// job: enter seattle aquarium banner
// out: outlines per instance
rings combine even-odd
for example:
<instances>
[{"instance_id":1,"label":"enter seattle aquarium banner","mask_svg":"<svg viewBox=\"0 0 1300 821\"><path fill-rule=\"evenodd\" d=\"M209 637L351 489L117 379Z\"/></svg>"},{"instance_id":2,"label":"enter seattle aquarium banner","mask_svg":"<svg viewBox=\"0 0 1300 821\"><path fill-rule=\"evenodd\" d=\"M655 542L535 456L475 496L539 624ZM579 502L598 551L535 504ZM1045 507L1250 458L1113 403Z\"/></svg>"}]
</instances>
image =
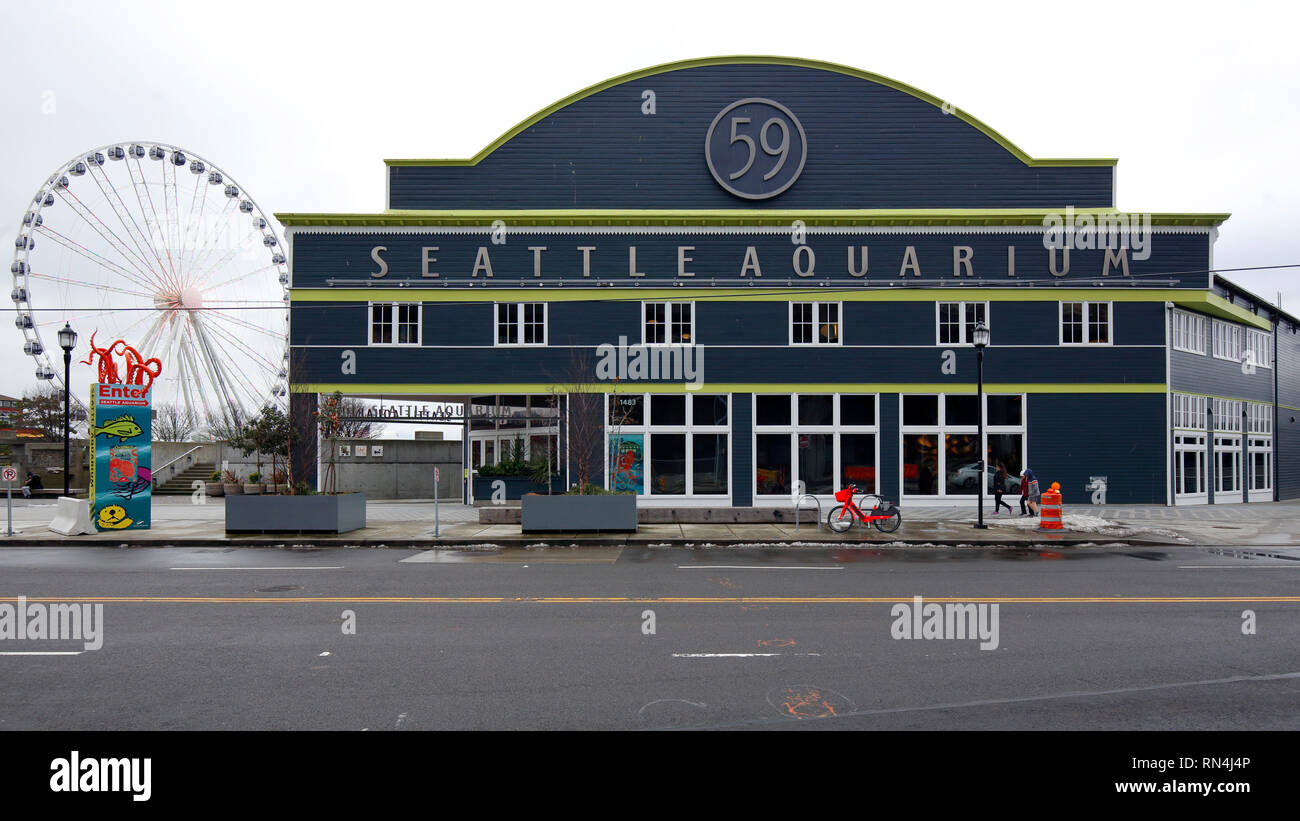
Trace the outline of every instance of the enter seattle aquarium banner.
<instances>
[{"instance_id":1,"label":"enter seattle aquarium banner","mask_svg":"<svg viewBox=\"0 0 1300 821\"><path fill-rule=\"evenodd\" d=\"M93 442L93 462L89 487L90 513L93 524L100 531L150 528L151 496L151 389L141 384L92 384L88 433Z\"/></svg>"}]
</instances>

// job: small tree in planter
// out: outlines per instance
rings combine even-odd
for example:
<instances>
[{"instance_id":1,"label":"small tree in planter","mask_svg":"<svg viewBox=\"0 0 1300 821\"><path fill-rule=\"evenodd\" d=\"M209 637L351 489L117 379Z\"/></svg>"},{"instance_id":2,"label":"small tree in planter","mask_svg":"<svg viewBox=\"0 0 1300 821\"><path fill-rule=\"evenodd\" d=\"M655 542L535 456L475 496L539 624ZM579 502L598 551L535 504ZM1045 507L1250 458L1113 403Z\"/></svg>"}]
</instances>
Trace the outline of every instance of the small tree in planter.
<instances>
[{"instance_id":1,"label":"small tree in planter","mask_svg":"<svg viewBox=\"0 0 1300 821\"><path fill-rule=\"evenodd\" d=\"M329 455L325 474L324 493L332 495L337 493L336 486L336 467L337 439L341 431L340 411L343 400L341 391L336 391L323 399L320 407L315 413L321 437L329 443Z\"/></svg>"},{"instance_id":2,"label":"small tree in planter","mask_svg":"<svg viewBox=\"0 0 1300 821\"><path fill-rule=\"evenodd\" d=\"M224 495L224 487L222 483L222 471L214 471L205 486L205 492L208 497L220 497Z\"/></svg>"},{"instance_id":3,"label":"small tree in planter","mask_svg":"<svg viewBox=\"0 0 1300 821\"><path fill-rule=\"evenodd\" d=\"M243 491L243 485L239 478L233 471L226 469L221 473L223 490L226 496L237 495L242 495Z\"/></svg>"}]
</instances>

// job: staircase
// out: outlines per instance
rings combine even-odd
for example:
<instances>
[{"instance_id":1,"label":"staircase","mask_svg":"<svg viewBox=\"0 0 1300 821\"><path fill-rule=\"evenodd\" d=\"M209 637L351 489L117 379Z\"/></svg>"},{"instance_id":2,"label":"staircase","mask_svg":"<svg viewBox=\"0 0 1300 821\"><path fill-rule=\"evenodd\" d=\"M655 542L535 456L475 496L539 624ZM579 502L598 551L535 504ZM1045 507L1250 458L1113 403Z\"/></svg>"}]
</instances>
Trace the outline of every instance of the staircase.
<instances>
[{"instance_id":1,"label":"staircase","mask_svg":"<svg viewBox=\"0 0 1300 821\"><path fill-rule=\"evenodd\" d=\"M194 491L192 484L195 479L208 482L215 469L214 463L196 463L183 471L178 473L166 482L154 488L152 492L155 495L191 495Z\"/></svg>"}]
</instances>

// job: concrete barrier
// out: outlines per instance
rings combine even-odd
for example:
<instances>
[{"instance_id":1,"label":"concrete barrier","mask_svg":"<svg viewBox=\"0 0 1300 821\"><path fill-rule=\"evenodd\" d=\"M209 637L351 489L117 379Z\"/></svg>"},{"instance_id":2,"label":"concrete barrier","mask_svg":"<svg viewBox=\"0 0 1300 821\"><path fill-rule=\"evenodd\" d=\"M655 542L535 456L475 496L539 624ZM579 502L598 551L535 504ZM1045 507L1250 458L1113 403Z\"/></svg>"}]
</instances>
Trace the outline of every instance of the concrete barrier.
<instances>
[{"instance_id":1,"label":"concrete barrier","mask_svg":"<svg viewBox=\"0 0 1300 821\"><path fill-rule=\"evenodd\" d=\"M95 532L89 517L89 503L85 500L60 496L57 501L56 514L50 525L51 530L62 535L69 536L91 534Z\"/></svg>"}]
</instances>

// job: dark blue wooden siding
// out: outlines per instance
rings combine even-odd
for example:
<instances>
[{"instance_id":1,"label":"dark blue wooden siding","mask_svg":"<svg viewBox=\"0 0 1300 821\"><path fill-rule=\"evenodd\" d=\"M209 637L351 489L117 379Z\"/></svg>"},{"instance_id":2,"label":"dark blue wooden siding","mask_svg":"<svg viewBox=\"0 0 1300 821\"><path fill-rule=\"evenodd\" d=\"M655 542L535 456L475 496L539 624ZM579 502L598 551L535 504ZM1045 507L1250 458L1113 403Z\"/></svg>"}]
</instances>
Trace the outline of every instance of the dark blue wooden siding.
<instances>
[{"instance_id":1,"label":"dark blue wooden siding","mask_svg":"<svg viewBox=\"0 0 1300 821\"><path fill-rule=\"evenodd\" d=\"M825 70L783 65L728 65L686 68L631 81L597 93L553 113L495 150L476 166L393 166L388 169L390 209L604 208L923 208L1112 206L1113 167L1029 167L975 127L929 103L883 85ZM802 123L808 140L807 163L800 178L783 194L764 201L741 200L723 190L710 175L704 155L705 136L715 116L734 101L751 97L768 97L788 107ZM657 114L641 114L643 90L656 92ZM1058 110L1048 108L1045 116L1061 116Z\"/></svg>"},{"instance_id":2,"label":"dark blue wooden siding","mask_svg":"<svg viewBox=\"0 0 1300 821\"><path fill-rule=\"evenodd\" d=\"M1257 368L1254 374L1243 373L1241 363L1213 357L1212 319L1207 316L1205 324L1204 355L1190 353L1170 348L1170 386L1172 391L1194 393L1272 403L1273 399L1274 383L1273 369Z\"/></svg>"},{"instance_id":3,"label":"dark blue wooden siding","mask_svg":"<svg viewBox=\"0 0 1300 821\"><path fill-rule=\"evenodd\" d=\"M898 503L901 498L899 452L900 434L900 411L898 394L887 393L879 395L879 429L878 438L879 444L878 493L888 500Z\"/></svg>"},{"instance_id":4,"label":"dark blue wooden siding","mask_svg":"<svg viewBox=\"0 0 1300 821\"><path fill-rule=\"evenodd\" d=\"M753 404L752 393L732 394L731 412L732 428L731 444L732 450L732 505L740 507L752 506L754 485L753 476L752 408Z\"/></svg>"},{"instance_id":5,"label":"dark blue wooden siding","mask_svg":"<svg viewBox=\"0 0 1300 821\"><path fill-rule=\"evenodd\" d=\"M1060 483L1065 504L1089 502L1085 487L1093 475L1108 477L1107 504L1163 503L1167 500L1166 429L1165 396L1109 394L1082 396L1065 394L1030 394L1027 398L1028 467L1033 469L1045 491L1053 481Z\"/></svg>"}]
</instances>

